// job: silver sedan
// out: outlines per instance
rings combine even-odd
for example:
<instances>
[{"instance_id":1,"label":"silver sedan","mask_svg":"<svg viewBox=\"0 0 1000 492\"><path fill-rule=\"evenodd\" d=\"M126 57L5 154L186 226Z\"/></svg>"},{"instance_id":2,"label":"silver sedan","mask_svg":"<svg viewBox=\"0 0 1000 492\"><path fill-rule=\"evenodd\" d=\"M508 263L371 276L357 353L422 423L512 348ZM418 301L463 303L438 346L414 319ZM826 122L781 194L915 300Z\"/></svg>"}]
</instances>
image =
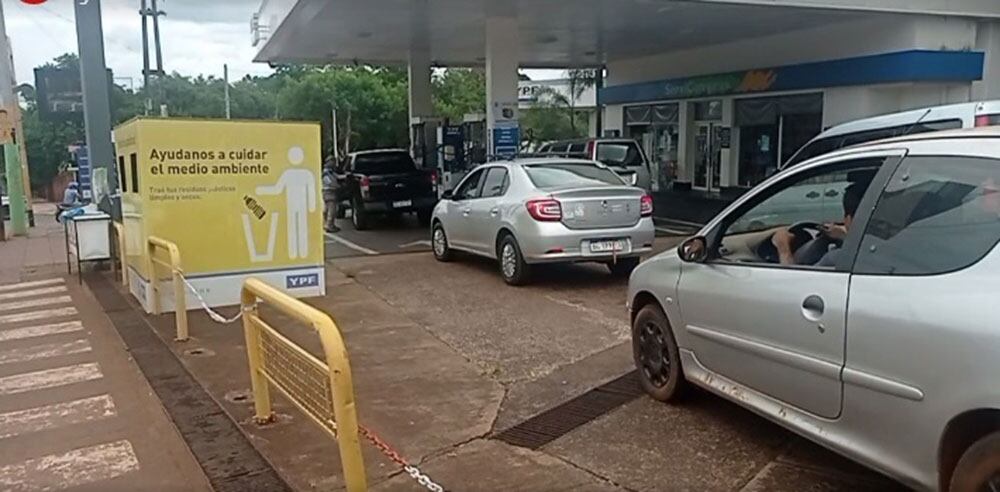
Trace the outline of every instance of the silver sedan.
<instances>
[{"instance_id":1,"label":"silver sedan","mask_svg":"<svg viewBox=\"0 0 1000 492\"><path fill-rule=\"evenodd\" d=\"M652 250L655 232L652 216L652 198L641 189L626 185L614 172L602 164L591 161L546 158L495 162L484 165L469 173L452 193L446 193L434 210L432 218L432 241L434 256L441 261L450 261L455 249L499 260L501 277L510 285L521 285L529 280L531 264L560 262L604 262L613 274L627 276L639 264L640 256Z\"/></svg>"}]
</instances>

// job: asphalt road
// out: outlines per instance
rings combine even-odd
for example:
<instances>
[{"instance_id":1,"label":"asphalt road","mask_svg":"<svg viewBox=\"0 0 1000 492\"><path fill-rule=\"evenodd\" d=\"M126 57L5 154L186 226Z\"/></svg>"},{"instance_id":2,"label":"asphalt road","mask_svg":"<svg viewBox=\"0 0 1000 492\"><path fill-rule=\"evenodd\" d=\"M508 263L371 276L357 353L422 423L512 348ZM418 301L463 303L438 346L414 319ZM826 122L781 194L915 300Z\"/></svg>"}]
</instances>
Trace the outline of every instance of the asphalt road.
<instances>
[{"instance_id":1,"label":"asphalt road","mask_svg":"<svg viewBox=\"0 0 1000 492\"><path fill-rule=\"evenodd\" d=\"M381 254L422 236L423 230L415 226L360 233L347 226L339 236L380 253L341 257L331 264L378 296L398 312L424 328L503 387L504 397L492 428L499 432L632 370L629 326L625 306L626 280L612 277L603 266L581 264L538 268L533 284L516 289L503 284L494 262L464 255L452 263L439 263L429 254ZM697 392L681 405L664 405L643 397L626 404L544 446L541 451L628 490L852 490L899 490L901 485L808 442L742 408L707 393ZM674 235L657 238L658 251L675 246L684 236Z\"/></svg>"}]
</instances>

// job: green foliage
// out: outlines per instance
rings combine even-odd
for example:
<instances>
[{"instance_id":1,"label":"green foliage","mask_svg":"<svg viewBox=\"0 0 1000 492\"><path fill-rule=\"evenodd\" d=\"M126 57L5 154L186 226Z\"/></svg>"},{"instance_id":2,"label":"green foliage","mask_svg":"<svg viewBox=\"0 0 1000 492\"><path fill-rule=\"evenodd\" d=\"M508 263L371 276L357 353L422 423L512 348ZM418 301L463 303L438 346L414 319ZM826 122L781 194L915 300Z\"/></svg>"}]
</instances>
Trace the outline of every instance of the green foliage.
<instances>
[{"instance_id":1,"label":"green foliage","mask_svg":"<svg viewBox=\"0 0 1000 492\"><path fill-rule=\"evenodd\" d=\"M332 147L332 108L337 110L338 139L341 152L349 145L350 151L382 147L406 147L408 143L408 108L407 71L402 68L372 67L323 67L290 65L277 67L272 75L265 77L248 76L230 83L231 116L242 119L272 119L317 121L323 124L323 150L328 153ZM158 115L160 101L166 100L169 116L216 118L225 117L224 80L210 76L191 77L173 73L160 78L153 78L148 86L132 91L113 84L110 95L113 125L146 113L146 98L153 100L151 114ZM28 104L23 114L32 183L40 187L46 185L69 158L66 146L85 140L82 119L73 115L51 120L40 119L35 104L34 88L27 85L18 89ZM438 114L459 122L466 113L485 112L485 75L481 69L447 69L433 77L433 100ZM67 54L56 58L44 66L80 70L77 55Z\"/></svg>"},{"instance_id":2,"label":"green foliage","mask_svg":"<svg viewBox=\"0 0 1000 492\"><path fill-rule=\"evenodd\" d=\"M434 76L432 81L433 87L432 97L436 114L449 119L453 122L461 122L465 114L474 113L486 113L486 88L485 73L479 69L447 69L443 73Z\"/></svg>"}]
</instances>

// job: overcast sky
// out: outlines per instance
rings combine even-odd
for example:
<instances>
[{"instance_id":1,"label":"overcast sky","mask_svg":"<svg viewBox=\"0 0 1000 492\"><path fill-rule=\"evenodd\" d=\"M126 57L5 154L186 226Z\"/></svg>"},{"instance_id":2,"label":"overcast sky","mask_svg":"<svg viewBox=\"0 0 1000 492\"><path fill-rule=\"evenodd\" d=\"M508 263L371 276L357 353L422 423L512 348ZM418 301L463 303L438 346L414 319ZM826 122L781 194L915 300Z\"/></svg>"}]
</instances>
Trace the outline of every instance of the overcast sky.
<instances>
[{"instance_id":1,"label":"overcast sky","mask_svg":"<svg viewBox=\"0 0 1000 492\"><path fill-rule=\"evenodd\" d=\"M159 8L168 14L161 18L161 37L165 70L186 75L200 74L221 76L224 62L229 64L231 78L236 79L248 73L263 75L271 73L267 65L251 62L255 51L250 44L249 21L261 0L158 0ZM33 69L60 54L77 51L73 8L71 0L50 0L40 6L25 5L19 0L1 0L3 4L7 27L14 53L16 75L19 82L33 83ZM136 86L141 85L142 56L141 19L138 13L139 0L102 0L102 7L106 62L116 77L132 77ZM118 79L118 83L127 87L130 81Z\"/></svg>"},{"instance_id":2,"label":"overcast sky","mask_svg":"<svg viewBox=\"0 0 1000 492\"><path fill-rule=\"evenodd\" d=\"M161 36L165 71L188 75L214 75L221 78L224 64L229 63L231 81L248 74L265 75L272 73L267 65L251 62L256 51L250 44L249 22L252 14L259 6L261 0L158 0L159 9L167 13L161 20ZM18 0L2 0L8 33L12 43L17 81L34 84L33 69L61 54L77 51L73 8L71 0L50 0L39 6L27 5ZM139 0L102 0L102 7L106 63L113 71L118 85L137 87L141 85L142 76L141 19L138 13ZM562 72L529 70L529 75L536 79L558 77Z\"/></svg>"}]
</instances>

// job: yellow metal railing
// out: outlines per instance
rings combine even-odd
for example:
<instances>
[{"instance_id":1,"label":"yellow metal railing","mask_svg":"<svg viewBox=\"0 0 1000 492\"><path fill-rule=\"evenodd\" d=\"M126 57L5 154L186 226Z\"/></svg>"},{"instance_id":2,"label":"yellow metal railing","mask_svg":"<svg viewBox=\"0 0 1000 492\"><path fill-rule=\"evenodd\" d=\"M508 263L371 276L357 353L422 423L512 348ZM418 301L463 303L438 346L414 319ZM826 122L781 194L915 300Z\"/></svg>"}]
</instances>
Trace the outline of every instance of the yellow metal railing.
<instances>
[{"instance_id":1,"label":"yellow metal railing","mask_svg":"<svg viewBox=\"0 0 1000 492\"><path fill-rule=\"evenodd\" d=\"M127 268L126 243L123 224L112 221L117 248L118 260L117 264L120 268L122 285L128 288L128 275Z\"/></svg>"},{"instance_id":2,"label":"yellow metal railing","mask_svg":"<svg viewBox=\"0 0 1000 492\"><path fill-rule=\"evenodd\" d=\"M158 288L158 275L155 266L160 265L170 269L174 291L176 330L176 341L184 341L188 340L188 325L186 303L186 296L180 252L176 244L155 236L148 236L147 241L147 248L148 268L152 293L152 314L160 314L161 310L160 299ZM165 250L169 255L169 263L156 257L157 249Z\"/></svg>"},{"instance_id":3,"label":"yellow metal railing","mask_svg":"<svg viewBox=\"0 0 1000 492\"><path fill-rule=\"evenodd\" d=\"M263 424L273 420L269 386L274 385L296 406L337 440L345 479L346 489L351 492L367 490L365 469L361 452L351 370L345 344L338 328L330 316L254 278L244 281L241 298L244 328L254 397L256 422ZM260 318L257 308L259 300L286 315L310 326L319 334L326 362L320 360L282 335Z\"/></svg>"}]
</instances>

